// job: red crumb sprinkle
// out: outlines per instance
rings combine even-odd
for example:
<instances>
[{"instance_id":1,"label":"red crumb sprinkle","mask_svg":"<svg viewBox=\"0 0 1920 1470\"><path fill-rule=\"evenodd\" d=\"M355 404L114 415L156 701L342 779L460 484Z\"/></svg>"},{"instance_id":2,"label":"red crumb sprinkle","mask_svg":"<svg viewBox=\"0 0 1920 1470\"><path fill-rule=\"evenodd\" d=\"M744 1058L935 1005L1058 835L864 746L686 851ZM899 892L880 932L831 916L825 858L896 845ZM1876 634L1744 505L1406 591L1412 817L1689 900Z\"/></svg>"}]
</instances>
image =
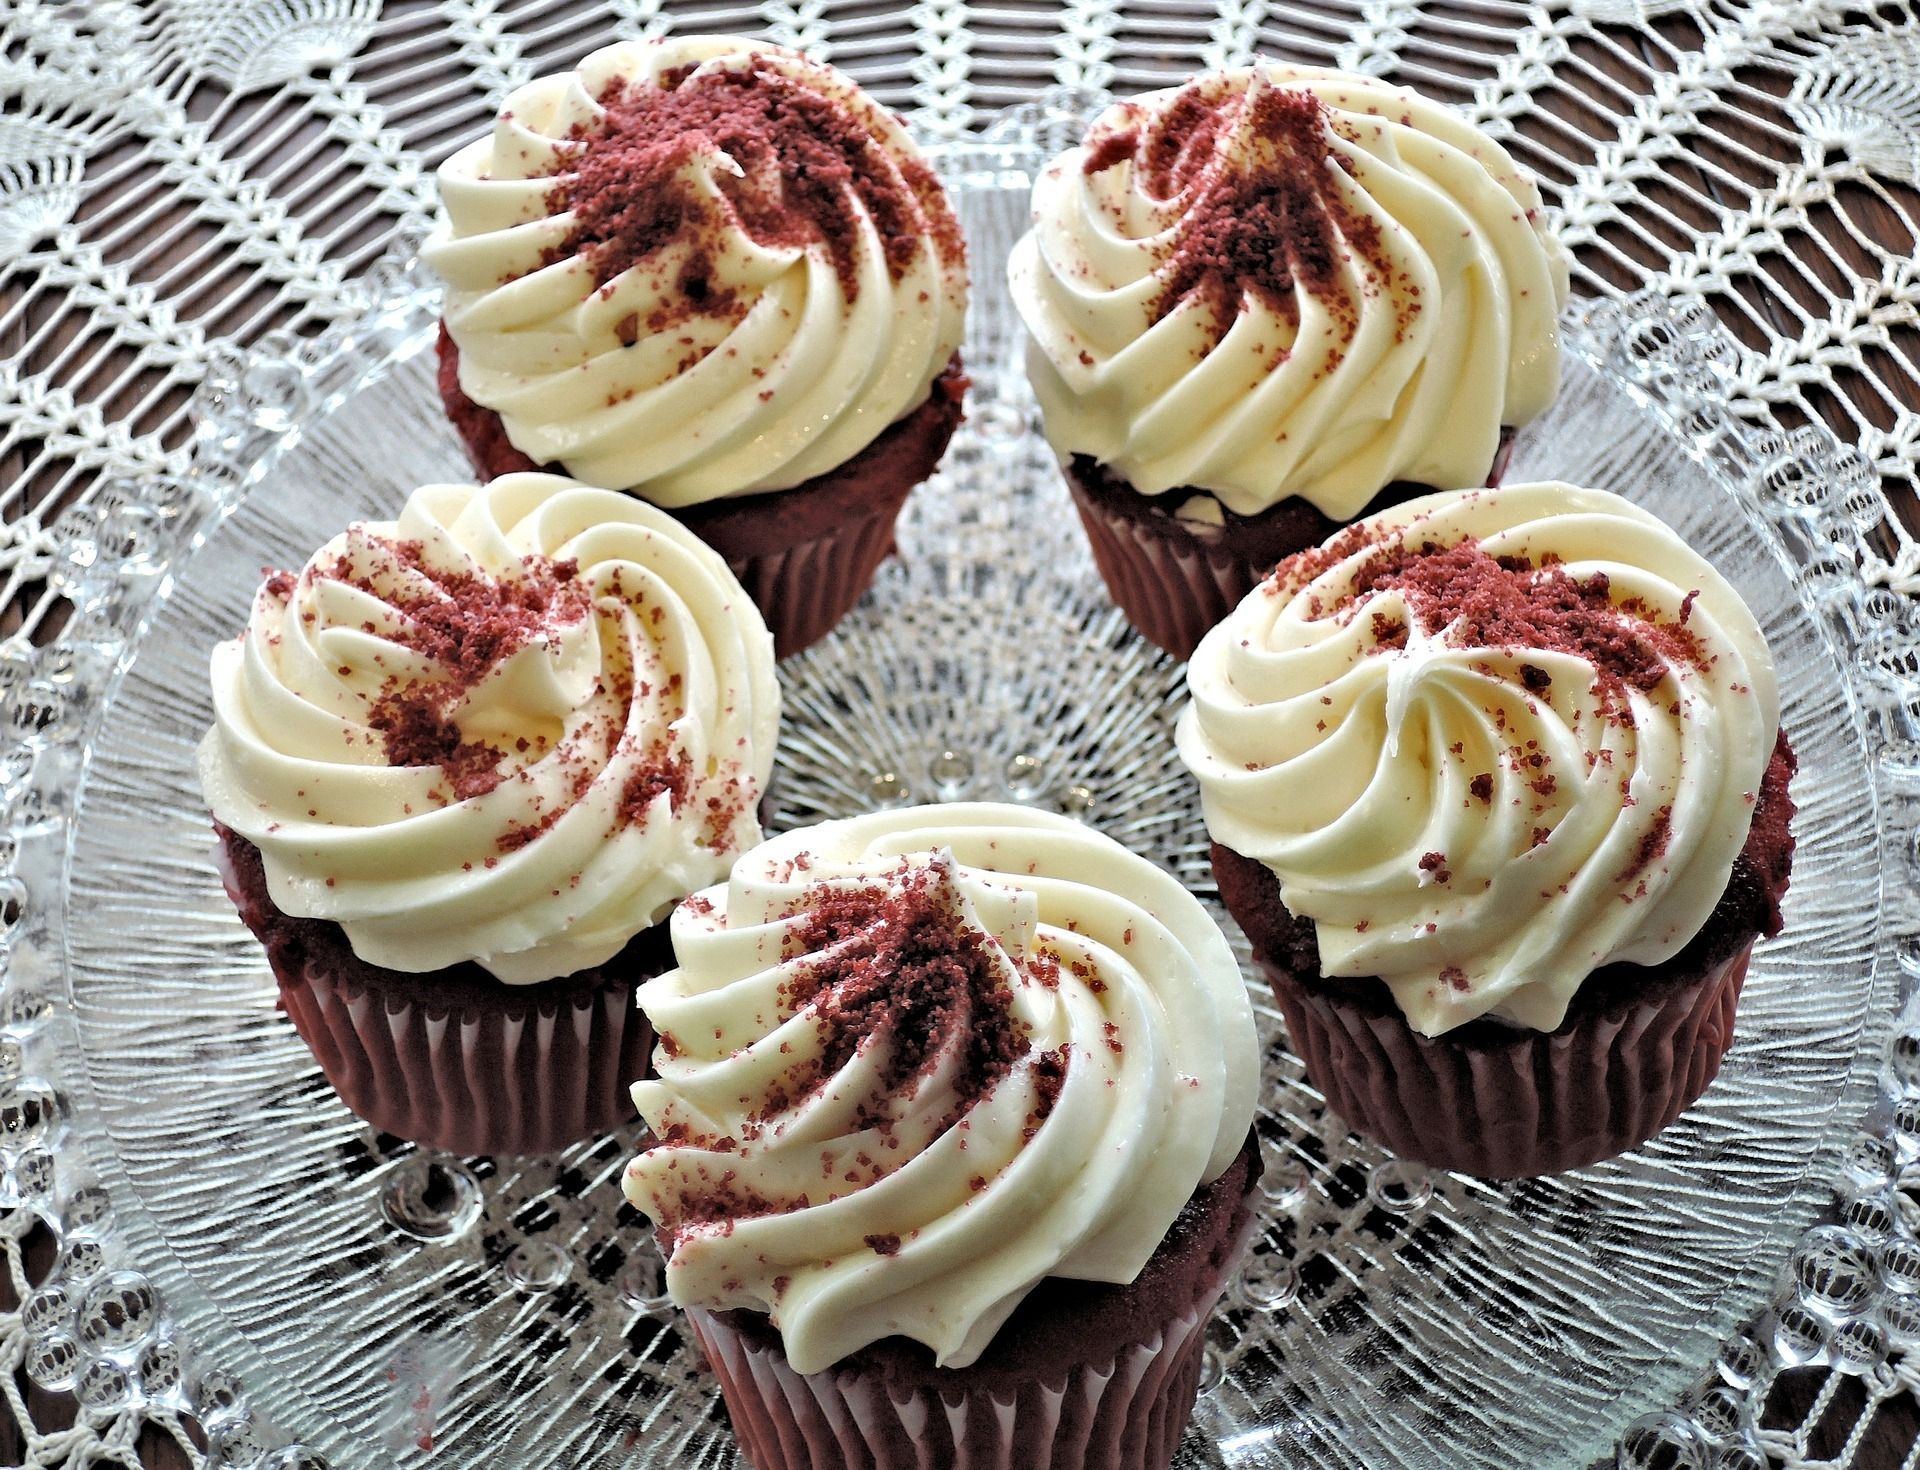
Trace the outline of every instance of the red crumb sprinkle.
<instances>
[{"instance_id":1,"label":"red crumb sprinkle","mask_svg":"<svg viewBox=\"0 0 1920 1470\"><path fill-rule=\"evenodd\" d=\"M1028 1048L1023 1025L1015 1018L1001 950L992 936L963 920L949 866L937 862L916 868L903 864L890 886L847 889L826 884L810 885L799 897L801 918L786 935L792 953L815 956L782 985L781 1000L793 1011L809 1009L822 1034L822 1075L837 1073L871 1037L884 1033L892 1044L884 1085L890 1090L902 1088L933 1063L944 1040L958 1034L964 1052L953 1080L959 1115L1004 1079Z\"/></svg>"},{"instance_id":2,"label":"red crumb sprinkle","mask_svg":"<svg viewBox=\"0 0 1920 1470\"><path fill-rule=\"evenodd\" d=\"M496 839L496 847L501 854L508 854L519 850L543 835L563 816L563 809L555 808L545 813L533 822L509 826ZM488 866L493 866L493 861L489 859Z\"/></svg>"},{"instance_id":3,"label":"red crumb sprinkle","mask_svg":"<svg viewBox=\"0 0 1920 1470\"><path fill-rule=\"evenodd\" d=\"M691 758L685 749L672 752L663 740L651 748L643 765L630 776L623 787L616 813L616 826L635 825L643 819L649 806L662 793L669 795L671 809L678 810L686 801L692 786Z\"/></svg>"},{"instance_id":4,"label":"red crumb sprinkle","mask_svg":"<svg viewBox=\"0 0 1920 1470\"><path fill-rule=\"evenodd\" d=\"M441 666L447 681L465 690L475 684L536 635L583 621L591 613L591 596L579 579L577 562L524 557L518 576L498 577L433 565L420 541L396 541L371 534L361 525L349 532L350 538L375 549L376 573L358 573L346 556L315 572L315 576L349 585L384 602L397 613L396 626L383 635Z\"/></svg>"},{"instance_id":5,"label":"red crumb sprinkle","mask_svg":"<svg viewBox=\"0 0 1920 1470\"><path fill-rule=\"evenodd\" d=\"M491 792L503 779L498 769L504 753L487 742L464 740L456 725L442 713L443 704L453 698L453 692L440 685L409 684L395 689L374 701L367 723L382 735L385 760L392 767L438 766L445 773L457 801L469 799Z\"/></svg>"},{"instance_id":6,"label":"red crumb sprinkle","mask_svg":"<svg viewBox=\"0 0 1920 1470\"><path fill-rule=\"evenodd\" d=\"M1344 199L1335 181L1342 161L1333 148L1334 126L1325 106L1308 90L1271 84L1249 91L1224 91L1217 82L1200 81L1184 89L1144 130L1128 126L1090 140L1085 167L1094 174L1131 156L1144 191L1153 199L1186 201L1185 216L1168 258L1159 266L1161 289L1152 309L1157 321L1191 297L1205 303L1222 333L1238 313L1244 295L1256 295L1290 322L1299 322L1297 291L1322 299L1348 336L1357 324L1356 310L1341 279L1346 266L1364 261L1363 273L1385 278L1391 271L1377 222Z\"/></svg>"},{"instance_id":7,"label":"red crumb sprinkle","mask_svg":"<svg viewBox=\"0 0 1920 1470\"><path fill-rule=\"evenodd\" d=\"M788 1014L810 1014L819 1031L824 1060L801 1065L768 1092L763 1106L745 1121L744 1139L781 1130L780 1114L819 1091L855 1057L884 1036L890 1052L874 1098L856 1110L853 1128L873 1129L881 1146L837 1163L833 1152L822 1153L822 1177L856 1188L885 1179L904 1159L886 1157L903 1149L887 1100L913 1090L957 1053L958 1064L944 1080L955 1092L951 1110L934 1131L954 1131L964 1149L970 1110L1019 1069L1031 1078L1035 1099L1024 1125L1029 1138L1051 1114L1066 1080L1069 1047L1034 1053L1025 1028L1014 1015L1005 953L990 933L964 921L950 863L939 861L916 868L904 860L887 882L853 889L820 882L801 891L785 936L788 954L805 957L780 993ZM789 1213L809 1207L809 1195L767 1196L708 1159L668 1157L662 1166L678 1183L657 1195L658 1223L671 1244L692 1231L728 1234L740 1219ZM742 1148L741 1138L704 1136L684 1121L670 1121L658 1132L658 1149L728 1153ZM900 1250L898 1235L865 1236L866 1246L885 1257ZM969 1182L976 1194L989 1182L983 1173ZM679 1046L663 1035L660 1046L672 1057Z\"/></svg>"},{"instance_id":8,"label":"red crumb sprinkle","mask_svg":"<svg viewBox=\"0 0 1920 1470\"><path fill-rule=\"evenodd\" d=\"M1449 966L1442 968L1439 979L1455 992L1465 992L1470 988L1468 979L1464 971L1459 966Z\"/></svg>"},{"instance_id":9,"label":"red crumb sprinkle","mask_svg":"<svg viewBox=\"0 0 1920 1470\"><path fill-rule=\"evenodd\" d=\"M1614 884L1623 885L1637 877L1666 853L1671 836L1672 805L1664 805L1655 812L1649 828L1643 835L1630 861L1613 879Z\"/></svg>"},{"instance_id":10,"label":"red crumb sprinkle","mask_svg":"<svg viewBox=\"0 0 1920 1470\"><path fill-rule=\"evenodd\" d=\"M297 582L295 575L282 569L263 568L263 590L272 597L284 601L291 597Z\"/></svg>"},{"instance_id":11,"label":"red crumb sprinkle","mask_svg":"<svg viewBox=\"0 0 1920 1470\"><path fill-rule=\"evenodd\" d=\"M1127 127L1106 134L1090 142L1087 148L1083 164L1083 173L1091 176L1105 171L1132 157L1141 142L1137 127Z\"/></svg>"},{"instance_id":12,"label":"red crumb sprinkle","mask_svg":"<svg viewBox=\"0 0 1920 1470\"><path fill-rule=\"evenodd\" d=\"M1472 797L1483 803L1490 803L1493 790L1493 778L1491 773L1478 773L1469 782L1469 789Z\"/></svg>"},{"instance_id":13,"label":"red crumb sprinkle","mask_svg":"<svg viewBox=\"0 0 1920 1470\"><path fill-rule=\"evenodd\" d=\"M1523 558L1490 556L1473 537L1449 546L1402 540L1387 544L1357 570L1351 596L1356 602L1390 589L1399 591L1423 627L1443 634L1450 646L1565 652L1593 663L1607 680L1649 692L1667 677L1669 664L1682 663L1704 670L1707 656L1698 637L1677 624L1662 623L1642 604L1612 602L1610 584L1603 573L1577 579L1556 565L1535 566Z\"/></svg>"},{"instance_id":14,"label":"red crumb sprinkle","mask_svg":"<svg viewBox=\"0 0 1920 1470\"><path fill-rule=\"evenodd\" d=\"M1451 545L1412 538L1412 528L1383 532L1358 525L1280 562L1264 585L1270 596L1293 596L1342 563L1359 557L1350 587L1330 602L1310 599L1310 617L1359 616L1372 597L1397 591L1422 634L1456 648L1485 648L1516 655L1537 651L1568 653L1592 665L1598 673L1596 693L1602 714L1624 728L1634 723L1626 691L1652 692L1677 665L1706 671L1711 658L1699 637L1678 621L1662 621L1657 611L1635 597L1615 601L1606 575L1571 576L1554 557L1492 556L1471 536ZM1541 698L1553 683L1549 672L1528 660L1518 664L1519 683ZM1396 620L1372 608L1373 653L1387 651ZM1491 782L1476 777L1471 789L1481 801L1491 798ZM1505 711L1495 712L1505 729Z\"/></svg>"},{"instance_id":15,"label":"red crumb sprinkle","mask_svg":"<svg viewBox=\"0 0 1920 1470\"><path fill-rule=\"evenodd\" d=\"M577 128L571 140L580 147L569 174L560 177L547 203L555 212L572 211L572 229L546 256L548 264L580 253L589 257L596 282L602 285L679 241L692 248L676 284L687 314L733 316L739 308L730 294L713 285L714 254L723 230L736 227L763 247L784 248L821 244L829 254L849 301L859 290L854 249L864 215L879 233L891 278L899 280L927 238L952 266L965 260L960 230L932 173L916 160L897 160L852 108L756 56L744 66L662 74L658 83L619 83L599 99L606 114L596 126ZM719 203L704 198L681 174L692 156L725 151L743 172L713 171ZM672 323L646 323L655 332Z\"/></svg>"}]
</instances>

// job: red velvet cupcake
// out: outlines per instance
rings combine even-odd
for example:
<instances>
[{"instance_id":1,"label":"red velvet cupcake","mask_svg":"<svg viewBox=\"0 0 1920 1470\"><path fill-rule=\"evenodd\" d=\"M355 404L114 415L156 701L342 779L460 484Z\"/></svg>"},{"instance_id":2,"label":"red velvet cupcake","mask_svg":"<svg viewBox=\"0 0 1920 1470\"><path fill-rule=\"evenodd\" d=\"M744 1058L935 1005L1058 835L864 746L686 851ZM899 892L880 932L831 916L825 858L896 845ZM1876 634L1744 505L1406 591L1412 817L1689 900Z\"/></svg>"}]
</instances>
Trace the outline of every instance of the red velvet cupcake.
<instances>
[{"instance_id":1,"label":"red velvet cupcake","mask_svg":"<svg viewBox=\"0 0 1920 1470\"><path fill-rule=\"evenodd\" d=\"M1567 255L1543 224L1538 190L1500 146L1447 110L1377 79L1263 63L1115 105L1035 182L1032 231L1014 250L1009 279L1032 340L1029 373L1101 571L1114 597L1144 636L1181 658L1281 558L1318 543L1341 525L1433 488L1497 483L1512 428L1542 412L1558 388L1556 316L1568 293Z\"/></svg>"},{"instance_id":2,"label":"red velvet cupcake","mask_svg":"<svg viewBox=\"0 0 1920 1470\"><path fill-rule=\"evenodd\" d=\"M627 1196L654 1221L667 1259L667 1287L707 1351L746 1455L759 1470L906 1469L933 1464L964 1470L1165 1470L1193 1406L1209 1315L1249 1236L1260 1155L1251 1131L1258 1062L1251 1010L1225 938L1175 879L1078 823L1018 806L956 805L886 812L782 835L739 861L729 882L683 904L671 923L680 968L642 987L639 1000L658 1030L657 1077L633 1092L658 1142L627 1169Z\"/></svg>"},{"instance_id":3,"label":"red velvet cupcake","mask_svg":"<svg viewBox=\"0 0 1920 1470\"><path fill-rule=\"evenodd\" d=\"M454 1152L546 1152L632 1119L622 1086L644 1062L651 1035L632 1004L635 987L669 961L664 914L760 839L755 809L769 772L779 709L770 638L758 613L717 555L665 515L630 498L543 474L513 474L486 486L436 485L414 492L395 522L357 524L322 548L299 574L273 573L256 594L246 634L212 652L214 723L200 750L201 782L220 837L223 878L245 921L266 947L286 1011L347 1106L383 1130Z\"/></svg>"},{"instance_id":4,"label":"red velvet cupcake","mask_svg":"<svg viewBox=\"0 0 1920 1470\"><path fill-rule=\"evenodd\" d=\"M454 154L439 171L446 220L424 255L447 284L439 384L449 413L483 476L542 466L637 495L668 511L719 550L762 609L784 656L822 637L869 586L907 493L934 470L961 415L960 343L967 289L964 241L941 186L897 121L838 72L780 47L725 38L693 37L603 47L569 73L535 80L510 95L491 134Z\"/></svg>"},{"instance_id":5,"label":"red velvet cupcake","mask_svg":"<svg viewBox=\"0 0 1920 1470\"><path fill-rule=\"evenodd\" d=\"M1434 495L1369 518L1285 562L1201 643L1188 668L1193 700L1178 728L1181 755L1200 780L1220 894L1255 946L1310 1076L1348 1123L1411 1159L1495 1178L1554 1173L1616 1155L1661 1131L1709 1085L1732 1038L1735 1009L1754 941L1777 932L1791 865L1792 753L1781 730L1772 662L1757 624L1733 588L1656 517L1606 492L1549 484Z\"/></svg>"}]
</instances>

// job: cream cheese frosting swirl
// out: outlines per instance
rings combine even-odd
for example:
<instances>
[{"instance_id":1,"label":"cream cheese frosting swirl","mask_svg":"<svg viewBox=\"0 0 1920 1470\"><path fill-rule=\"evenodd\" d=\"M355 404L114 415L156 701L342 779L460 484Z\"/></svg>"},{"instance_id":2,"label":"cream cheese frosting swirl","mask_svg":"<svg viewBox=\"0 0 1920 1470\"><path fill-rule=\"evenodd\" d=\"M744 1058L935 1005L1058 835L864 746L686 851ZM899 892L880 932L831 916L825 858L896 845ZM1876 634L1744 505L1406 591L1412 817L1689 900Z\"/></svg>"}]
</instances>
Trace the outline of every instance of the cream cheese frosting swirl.
<instances>
[{"instance_id":1,"label":"cream cheese frosting swirl","mask_svg":"<svg viewBox=\"0 0 1920 1470\"><path fill-rule=\"evenodd\" d=\"M1013 250L1009 282L1031 338L1028 365L1051 444L1062 457L1088 454L1146 496L1196 486L1247 517L1298 495L1335 520L1350 519L1396 479L1438 486L1484 483L1502 430L1537 416L1558 391L1557 314L1568 293L1568 256L1545 225L1536 186L1498 144L1443 107L1373 78L1263 62L1115 105L1035 182L1031 230Z\"/></svg>"},{"instance_id":2,"label":"cream cheese frosting swirl","mask_svg":"<svg viewBox=\"0 0 1920 1470\"><path fill-rule=\"evenodd\" d=\"M1414 1029L1434 1036L1487 1013L1535 1030L1554 1030L1586 976L1611 961L1652 965L1675 955L1700 929L1721 897L1748 830L1780 720L1775 674L1763 633L1735 590L1656 516L1611 493L1551 483L1427 496L1367 519L1284 563L1201 642L1188 668L1192 700L1177 726L1178 751L1200 781L1207 825L1216 842L1273 870L1290 913L1314 920L1325 977L1382 977Z\"/></svg>"},{"instance_id":3,"label":"cream cheese frosting swirl","mask_svg":"<svg viewBox=\"0 0 1920 1470\"><path fill-rule=\"evenodd\" d=\"M459 350L459 384L472 400L499 413L513 446L588 483L635 491L668 508L795 486L846 461L923 402L961 340L967 285L964 245L944 192L897 120L837 71L776 46L714 36L614 44L589 54L572 72L540 78L510 93L491 133L457 152L438 170L444 217L424 256L446 284L445 324Z\"/></svg>"},{"instance_id":4,"label":"cream cheese frosting swirl","mask_svg":"<svg viewBox=\"0 0 1920 1470\"><path fill-rule=\"evenodd\" d=\"M288 914L338 922L360 959L403 972L427 972L472 960L509 984L549 981L607 961L687 894L725 873L735 854L760 840L755 809L769 773L780 708L770 638L757 610L719 557L665 514L630 497L545 474L508 474L483 487L438 483L414 491L395 522L358 523L323 547L298 575L273 574L256 594L246 633L212 651L214 722L198 753L202 785L214 818L259 848L273 901Z\"/></svg>"},{"instance_id":5,"label":"cream cheese frosting swirl","mask_svg":"<svg viewBox=\"0 0 1920 1470\"><path fill-rule=\"evenodd\" d=\"M865 1345L897 1333L927 1345L945 1367L973 1363L1029 1289L1046 1276L1124 1283L1135 1278L1197 1187L1225 1172L1252 1125L1258 1066L1252 1011L1236 964L1217 926L1173 877L1104 836L1065 818L1005 804L962 804L883 812L784 834L738 860L729 880L676 909L671 926L680 968L642 986L637 998L658 1032L657 1079L634 1086L635 1103L660 1142L629 1165L624 1189L670 1241L666 1284L679 1305L768 1312L796 1371L816 1372Z\"/></svg>"}]
</instances>

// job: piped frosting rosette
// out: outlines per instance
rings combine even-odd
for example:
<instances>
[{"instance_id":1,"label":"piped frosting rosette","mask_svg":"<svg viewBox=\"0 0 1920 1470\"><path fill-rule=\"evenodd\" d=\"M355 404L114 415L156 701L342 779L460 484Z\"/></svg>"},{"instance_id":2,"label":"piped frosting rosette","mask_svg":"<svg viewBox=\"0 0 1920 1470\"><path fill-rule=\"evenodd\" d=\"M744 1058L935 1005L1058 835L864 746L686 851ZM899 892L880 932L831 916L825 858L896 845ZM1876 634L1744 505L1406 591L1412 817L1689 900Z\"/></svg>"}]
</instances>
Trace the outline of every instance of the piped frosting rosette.
<instances>
[{"instance_id":1,"label":"piped frosting rosette","mask_svg":"<svg viewBox=\"0 0 1920 1470\"><path fill-rule=\"evenodd\" d=\"M596 49L572 71L537 79L510 93L490 134L455 153L439 170L444 221L423 256L448 285L445 324L459 352L459 385L471 400L500 414L513 445L537 464L559 463L582 481L634 491L669 509L798 485L845 462L924 401L961 340L967 285L964 243L941 187L898 121L837 71L779 46L720 37L679 37Z\"/></svg>"},{"instance_id":2,"label":"piped frosting rosette","mask_svg":"<svg viewBox=\"0 0 1920 1470\"><path fill-rule=\"evenodd\" d=\"M1176 731L1181 756L1200 781L1208 830L1218 843L1273 870L1288 912L1314 921L1324 977L1381 977L1414 1030L1432 1037L1487 1013L1535 1031L1554 1031L1587 975L1615 960L1653 966L1682 950L1713 912L1747 836L1780 721L1774 668L1761 630L1734 588L1656 516L1611 493L1550 483L1426 496L1357 523L1324 545L1287 560L1200 644L1188 668L1192 701Z\"/></svg>"},{"instance_id":3,"label":"piped frosting rosette","mask_svg":"<svg viewBox=\"0 0 1920 1470\"><path fill-rule=\"evenodd\" d=\"M624 1188L667 1243L667 1287L678 1304L714 1311L743 1307L770 1315L794 1372L814 1373L867 1344L898 1334L925 1344L944 1368L972 1364L1028 1290L1044 1277L1131 1282L1198 1186L1221 1175L1243 1144L1252 1121L1258 1067L1252 1013L1237 967L1217 926L1174 878L1082 824L1026 808L981 804L888 811L784 834L740 859L727 883L688 900L671 921L679 968L643 986L637 998L657 1028L657 1079L635 1085L634 1099L659 1142L629 1165Z\"/></svg>"},{"instance_id":4,"label":"piped frosting rosette","mask_svg":"<svg viewBox=\"0 0 1920 1470\"><path fill-rule=\"evenodd\" d=\"M1243 517L1299 495L1335 521L1352 518L1391 481L1451 486L1484 483L1504 425L1522 425L1550 404L1558 386L1557 314L1568 293L1568 256L1546 226L1536 186L1496 142L1447 109L1375 78L1262 62L1116 104L1035 182L1032 231L1017 244L1008 272L1030 338L1029 369L1052 446L1064 457L1087 454L1146 496L1197 486ZM1219 506L1182 504L1180 513L1220 523Z\"/></svg>"},{"instance_id":5,"label":"piped frosting rosette","mask_svg":"<svg viewBox=\"0 0 1920 1470\"><path fill-rule=\"evenodd\" d=\"M215 819L259 849L274 903L287 914L339 923L360 959L392 970L424 973L475 960L502 981L523 985L600 965L759 839L756 807L769 774L780 706L769 636L758 613L719 557L665 514L629 497L542 474L513 474L486 485L431 484L411 494L396 521L358 524L323 547L298 574L273 574L257 593L245 635L212 653L215 722L200 748L201 781Z\"/></svg>"}]
</instances>

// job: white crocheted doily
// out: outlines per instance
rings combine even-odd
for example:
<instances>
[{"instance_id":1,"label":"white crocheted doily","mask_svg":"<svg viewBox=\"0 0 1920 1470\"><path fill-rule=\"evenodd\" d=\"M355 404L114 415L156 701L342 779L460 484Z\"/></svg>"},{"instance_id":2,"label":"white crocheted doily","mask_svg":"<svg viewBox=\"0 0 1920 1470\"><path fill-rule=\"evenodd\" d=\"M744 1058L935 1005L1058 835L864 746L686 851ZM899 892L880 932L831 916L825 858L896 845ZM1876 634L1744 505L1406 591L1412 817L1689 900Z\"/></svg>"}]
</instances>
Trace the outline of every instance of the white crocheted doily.
<instances>
[{"instance_id":1,"label":"white crocheted doily","mask_svg":"<svg viewBox=\"0 0 1920 1470\"><path fill-rule=\"evenodd\" d=\"M909 8L820 0L755 5L651 0L167 0L0 3L0 400L0 633L34 637L59 602L63 548L90 545L122 482L185 472L191 392L257 354L291 354L328 325L357 319L393 285L383 259L424 233L434 206L431 164L483 126L507 90L611 38L681 30L757 32L840 64L929 136L958 135L1053 84L1128 93L1264 54L1379 74L1459 105L1535 170L1577 256L1576 289L1590 296L1652 292L1704 298L1734 342L1719 374L1734 414L1761 429L1823 425L1875 470L1894 505L1914 504L1920 408L1920 22L1910 4L1721 3L1717 0L1451 0L1321 0L1309 5L1251 0L989 7L925 0ZM19 1382L63 1382L47 1325L84 1305L32 1291L19 1252L32 1212L0 1213L0 1243L24 1309L0 1315L0 1384L33 1466L133 1463L141 1416L108 1378L72 1384L89 1411L68 1431L34 1428ZM1854 555L1869 584L1920 591L1920 542L1877 510ZM215 1421L230 1387L214 1374L186 1385L164 1338L136 1366L145 1387ZM1802 1425L1759 1429L1772 1463L1805 1464L1838 1376ZM1920 1386L1910 1359L1895 1355L1861 1377L1864 1427L1879 1404ZM1742 1337L1723 1354L1722 1377L1743 1389L1778 1368ZM122 1325L154 1307L134 1295L95 1304ZM213 1446L222 1463L269 1464L230 1434ZM0 1109L0 1145L35 1119ZM1697 1465L1745 1466L1698 1439ZM179 1418L147 1415L185 1445ZM1858 1429L1829 1462L1851 1464Z\"/></svg>"}]
</instances>

